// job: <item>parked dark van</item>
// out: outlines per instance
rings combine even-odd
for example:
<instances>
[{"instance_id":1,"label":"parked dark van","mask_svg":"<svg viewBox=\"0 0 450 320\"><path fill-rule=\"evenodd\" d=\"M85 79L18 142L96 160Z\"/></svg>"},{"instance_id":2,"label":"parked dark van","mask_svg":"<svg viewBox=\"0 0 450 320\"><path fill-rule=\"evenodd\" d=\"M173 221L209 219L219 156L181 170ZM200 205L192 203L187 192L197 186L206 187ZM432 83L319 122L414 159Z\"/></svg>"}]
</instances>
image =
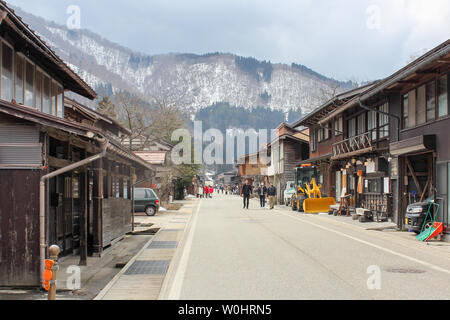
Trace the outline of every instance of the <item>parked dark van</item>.
<instances>
[{"instance_id":1,"label":"parked dark van","mask_svg":"<svg viewBox=\"0 0 450 320\"><path fill-rule=\"evenodd\" d=\"M160 199L152 189L148 188L135 188L134 193L134 202L135 212L145 212L147 216L153 216L159 211L160 207Z\"/></svg>"}]
</instances>

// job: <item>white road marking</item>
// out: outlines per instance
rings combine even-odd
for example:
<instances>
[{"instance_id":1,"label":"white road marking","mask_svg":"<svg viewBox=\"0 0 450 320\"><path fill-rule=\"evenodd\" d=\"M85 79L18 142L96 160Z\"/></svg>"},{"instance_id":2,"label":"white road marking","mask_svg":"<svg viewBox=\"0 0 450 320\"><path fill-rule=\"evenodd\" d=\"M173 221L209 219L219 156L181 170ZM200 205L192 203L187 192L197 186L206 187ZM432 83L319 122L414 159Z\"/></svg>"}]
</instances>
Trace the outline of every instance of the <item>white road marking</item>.
<instances>
[{"instance_id":1,"label":"white road marking","mask_svg":"<svg viewBox=\"0 0 450 320\"><path fill-rule=\"evenodd\" d=\"M176 271L172 286L169 292L168 300L179 300L180 298L186 272L193 241L199 213L201 206L203 200L200 200L196 212L192 218L192 222L186 242L186 243L183 249L183 252Z\"/></svg>"},{"instance_id":2,"label":"white road marking","mask_svg":"<svg viewBox=\"0 0 450 320\"><path fill-rule=\"evenodd\" d=\"M275 210L285 216L290 218L316 227L336 234L358 242L397 256L428 267L434 270L450 274L450 270L445 269L430 263L420 260L392 250L385 248L369 242L349 235L320 225L315 223L303 220L285 213L279 210Z\"/></svg>"}]
</instances>

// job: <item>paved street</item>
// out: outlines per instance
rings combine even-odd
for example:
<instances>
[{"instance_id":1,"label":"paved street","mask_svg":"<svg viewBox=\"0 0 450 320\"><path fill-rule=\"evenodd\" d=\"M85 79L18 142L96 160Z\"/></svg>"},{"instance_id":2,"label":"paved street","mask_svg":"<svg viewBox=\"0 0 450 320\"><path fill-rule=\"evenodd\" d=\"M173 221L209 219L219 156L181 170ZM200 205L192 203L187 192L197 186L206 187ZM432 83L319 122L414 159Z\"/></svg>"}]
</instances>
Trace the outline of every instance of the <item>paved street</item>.
<instances>
[{"instance_id":1,"label":"paved street","mask_svg":"<svg viewBox=\"0 0 450 320\"><path fill-rule=\"evenodd\" d=\"M280 206L275 210L261 210L255 200L251 201L250 210L242 210L242 198L235 196L216 195L214 199L202 199L190 220L183 242L179 247L166 280L166 284L160 299L192 299L196 300L225 299L414 299L450 299L450 247L448 243L435 242L427 245L414 240L411 234L392 232L368 231L354 225L347 224L325 216L298 214ZM367 283L371 266L381 271L381 290L369 290Z\"/></svg>"}]
</instances>

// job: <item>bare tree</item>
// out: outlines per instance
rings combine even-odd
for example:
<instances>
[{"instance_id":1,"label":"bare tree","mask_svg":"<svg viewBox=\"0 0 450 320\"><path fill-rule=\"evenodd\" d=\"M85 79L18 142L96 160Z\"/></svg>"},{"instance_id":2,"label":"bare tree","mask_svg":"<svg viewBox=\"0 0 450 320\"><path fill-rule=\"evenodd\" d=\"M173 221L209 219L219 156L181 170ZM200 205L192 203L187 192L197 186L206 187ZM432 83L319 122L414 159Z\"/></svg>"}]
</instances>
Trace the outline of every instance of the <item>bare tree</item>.
<instances>
[{"instance_id":1,"label":"bare tree","mask_svg":"<svg viewBox=\"0 0 450 320\"><path fill-rule=\"evenodd\" d=\"M106 97L99 104L98 111L116 120L122 125L131 131L131 136L122 138L122 143L129 144L132 150L135 145L137 149L144 149L156 141L165 141L169 142L173 131L184 126L185 122L183 115L177 103L168 101L157 97L152 97L152 101L146 102L141 95L124 93L120 93L111 99Z\"/></svg>"},{"instance_id":2,"label":"bare tree","mask_svg":"<svg viewBox=\"0 0 450 320\"><path fill-rule=\"evenodd\" d=\"M321 106L326 102L330 100L335 97L338 93L339 92L340 84L337 82L328 82L324 87L320 87L320 88L317 93L313 95L311 99L312 99L311 104L313 106L313 110Z\"/></svg>"}]
</instances>

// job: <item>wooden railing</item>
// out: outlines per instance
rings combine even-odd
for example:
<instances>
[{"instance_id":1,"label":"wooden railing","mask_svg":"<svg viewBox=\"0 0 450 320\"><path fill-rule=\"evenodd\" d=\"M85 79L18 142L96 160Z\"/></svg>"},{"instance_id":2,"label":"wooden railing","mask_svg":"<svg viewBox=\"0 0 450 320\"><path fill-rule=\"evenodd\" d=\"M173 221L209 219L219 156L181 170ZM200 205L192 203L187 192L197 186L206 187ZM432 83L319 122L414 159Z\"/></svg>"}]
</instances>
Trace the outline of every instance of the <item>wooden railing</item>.
<instances>
[{"instance_id":1,"label":"wooden railing","mask_svg":"<svg viewBox=\"0 0 450 320\"><path fill-rule=\"evenodd\" d=\"M375 129L360 135L355 136L337 143L333 144L333 157L337 157L355 152L362 150L369 149L373 147L373 140L376 135L376 129Z\"/></svg>"}]
</instances>

